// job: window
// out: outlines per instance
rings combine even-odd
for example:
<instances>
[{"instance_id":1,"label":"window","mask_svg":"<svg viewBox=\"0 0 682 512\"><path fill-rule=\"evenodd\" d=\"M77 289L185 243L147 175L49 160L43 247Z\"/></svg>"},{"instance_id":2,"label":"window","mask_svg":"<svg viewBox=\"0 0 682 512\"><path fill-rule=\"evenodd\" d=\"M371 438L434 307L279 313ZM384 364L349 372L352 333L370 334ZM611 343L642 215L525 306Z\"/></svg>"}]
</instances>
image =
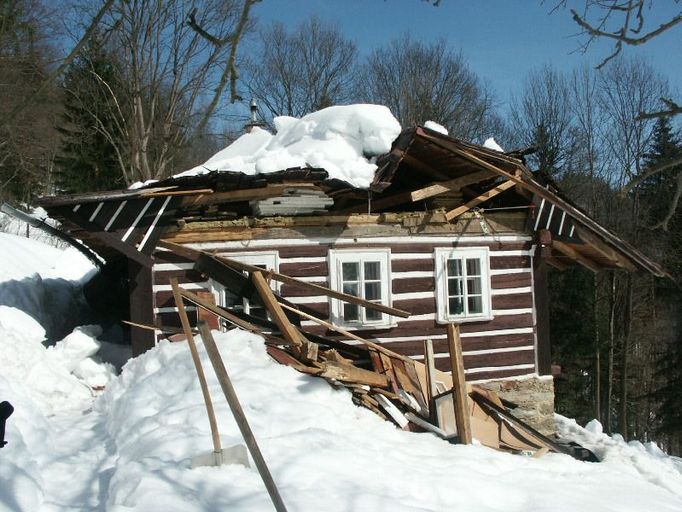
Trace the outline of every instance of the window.
<instances>
[{"instance_id":1,"label":"window","mask_svg":"<svg viewBox=\"0 0 682 512\"><path fill-rule=\"evenodd\" d=\"M330 266L330 280L332 289L362 298L368 301L386 305L390 305L390 275L389 270L390 250L378 250L355 251L343 250L331 250L329 254ZM332 298L331 305L332 322L338 325L350 327L381 327L390 325L390 316L381 312Z\"/></svg>"},{"instance_id":2,"label":"window","mask_svg":"<svg viewBox=\"0 0 682 512\"><path fill-rule=\"evenodd\" d=\"M220 306L227 307L240 311L253 316L267 319L268 316L265 308L259 304L253 304L246 298L239 297L217 282L213 282L213 287L217 302ZM254 253L225 254L225 256L240 262L263 268L265 270L278 270L278 253L274 251L270 252ZM273 280L271 283L273 290L277 291L277 282Z\"/></svg>"},{"instance_id":3,"label":"window","mask_svg":"<svg viewBox=\"0 0 682 512\"><path fill-rule=\"evenodd\" d=\"M489 277L489 256L487 248L465 249L447 249L443 248L435 250L436 266L437 311L438 321L442 323L465 320L487 320L492 319Z\"/></svg>"}]
</instances>

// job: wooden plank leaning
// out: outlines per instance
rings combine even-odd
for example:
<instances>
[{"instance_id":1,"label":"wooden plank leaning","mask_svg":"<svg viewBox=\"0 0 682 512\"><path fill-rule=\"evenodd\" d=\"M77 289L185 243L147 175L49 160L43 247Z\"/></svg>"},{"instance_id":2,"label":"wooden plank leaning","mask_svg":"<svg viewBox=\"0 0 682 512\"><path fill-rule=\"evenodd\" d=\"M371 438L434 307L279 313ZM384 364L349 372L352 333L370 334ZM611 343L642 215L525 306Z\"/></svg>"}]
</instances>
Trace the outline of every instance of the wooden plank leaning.
<instances>
[{"instance_id":1,"label":"wooden plank leaning","mask_svg":"<svg viewBox=\"0 0 682 512\"><path fill-rule=\"evenodd\" d=\"M447 336L448 340L452 373L453 385L452 391L456 425L459 439L462 444L472 444L472 433L470 421L470 413L467 394L464 368L459 326L455 324L447 324Z\"/></svg>"},{"instance_id":2,"label":"wooden plank leaning","mask_svg":"<svg viewBox=\"0 0 682 512\"><path fill-rule=\"evenodd\" d=\"M222 461L222 448L215 414L207 383L199 355L184 305L177 279L173 277L170 281L172 288L173 296L177 306L181 322L190 350L191 355L200 384L201 389L207 411L213 441L215 465L219 465Z\"/></svg>"},{"instance_id":3,"label":"wooden plank leaning","mask_svg":"<svg viewBox=\"0 0 682 512\"><path fill-rule=\"evenodd\" d=\"M286 507L281 497L248 423L228 374L220 353L211 333L209 326L205 321L200 321L198 325L199 331L221 387L237 424L276 510L280 512L286 512Z\"/></svg>"}]
</instances>

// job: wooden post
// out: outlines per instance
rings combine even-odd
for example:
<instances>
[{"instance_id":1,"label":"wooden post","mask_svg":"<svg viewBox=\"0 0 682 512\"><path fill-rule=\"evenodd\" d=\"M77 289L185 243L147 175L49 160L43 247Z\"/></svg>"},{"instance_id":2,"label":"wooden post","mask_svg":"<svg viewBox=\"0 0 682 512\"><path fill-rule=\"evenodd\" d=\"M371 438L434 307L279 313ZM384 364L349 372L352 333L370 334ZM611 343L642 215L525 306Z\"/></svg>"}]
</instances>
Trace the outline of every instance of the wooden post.
<instances>
[{"instance_id":1,"label":"wooden post","mask_svg":"<svg viewBox=\"0 0 682 512\"><path fill-rule=\"evenodd\" d=\"M206 407L213 441L216 462L217 464L222 456L222 451L221 442L214 410L207 383L199 355L186 312L176 277L169 280L172 287L173 296L177 306L180 319L190 350L201 388L202 393Z\"/></svg>"},{"instance_id":2,"label":"wooden post","mask_svg":"<svg viewBox=\"0 0 682 512\"><path fill-rule=\"evenodd\" d=\"M128 266L129 288L129 317L131 322L142 324L152 324L154 321L153 304L153 281L151 268L144 266L133 260L128 259ZM135 328L131 329L131 340L133 357L141 354L154 347L156 342L155 333L151 331Z\"/></svg>"},{"instance_id":3,"label":"wooden post","mask_svg":"<svg viewBox=\"0 0 682 512\"><path fill-rule=\"evenodd\" d=\"M436 386L435 365L433 347L433 342L430 338L424 341L424 356L427 391L427 400L429 412L433 420L435 417L434 412L434 397L438 394Z\"/></svg>"},{"instance_id":4,"label":"wooden post","mask_svg":"<svg viewBox=\"0 0 682 512\"><path fill-rule=\"evenodd\" d=\"M467 395L459 326L455 324L447 324L447 333L452 371L453 387L453 402L458 436L462 444L471 444L472 440L472 434L470 422L470 413Z\"/></svg>"},{"instance_id":5,"label":"wooden post","mask_svg":"<svg viewBox=\"0 0 682 512\"><path fill-rule=\"evenodd\" d=\"M299 331L291 324L269 286L265 278L261 272L253 272L251 275L253 283L260 295L264 305L279 328L284 339L295 346L301 346L305 340Z\"/></svg>"},{"instance_id":6,"label":"wooden post","mask_svg":"<svg viewBox=\"0 0 682 512\"><path fill-rule=\"evenodd\" d=\"M205 321L199 321L198 327L206 349L232 413L265 485L275 508L278 512L287 510L284 504L255 439L231 382L223 361L208 325Z\"/></svg>"}]
</instances>

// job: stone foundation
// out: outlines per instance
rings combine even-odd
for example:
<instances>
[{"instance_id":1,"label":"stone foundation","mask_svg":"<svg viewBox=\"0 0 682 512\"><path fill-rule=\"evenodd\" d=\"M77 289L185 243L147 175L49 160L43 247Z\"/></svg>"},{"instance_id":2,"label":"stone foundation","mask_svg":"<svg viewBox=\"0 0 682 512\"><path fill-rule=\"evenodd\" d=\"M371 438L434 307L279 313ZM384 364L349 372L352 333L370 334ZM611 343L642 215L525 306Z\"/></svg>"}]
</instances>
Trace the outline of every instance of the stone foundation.
<instances>
[{"instance_id":1,"label":"stone foundation","mask_svg":"<svg viewBox=\"0 0 682 512\"><path fill-rule=\"evenodd\" d=\"M482 387L496 393L502 398L518 405L517 409L511 410L512 414L525 422L543 434L550 435L554 433L555 429L553 414L554 414L554 391L553 380L551 376L540 377L532 376L515 380L493 381L477 384Z\"/></svg>"}]
</instances>

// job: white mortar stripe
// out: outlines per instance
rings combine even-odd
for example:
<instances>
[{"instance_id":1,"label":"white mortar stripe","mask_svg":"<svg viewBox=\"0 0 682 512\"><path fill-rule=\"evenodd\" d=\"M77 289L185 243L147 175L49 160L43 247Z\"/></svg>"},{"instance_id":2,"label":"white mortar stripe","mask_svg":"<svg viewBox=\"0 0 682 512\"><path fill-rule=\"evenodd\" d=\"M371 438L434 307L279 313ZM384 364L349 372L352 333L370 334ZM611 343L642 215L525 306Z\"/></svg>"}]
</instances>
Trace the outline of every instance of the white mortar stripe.
<instances>
[{"instance_id":1,"label":"white mortar stripe","mask_svg":"<svg viewBox=\"0 0 682 512\"><path fill-rule=\"evenodd\" d=\"M108 223L106 225L104 229L104 231L108 231L109 229L115 221L118 216L127 203L127 201L125 200L121 202L121 203L110 219Z\"/></svg>"},{"instance_id":2,"label":"white mortar stripe","mask_svg":"<svg viewBox=\"0 0 682 512\"><path fill-rule=\"evenodd\" d=\"M526 268L504 269L491 269L490 271L490 276L497 275L517 274L522 273L531 272L531 267Z\"/></svg>"},{"instance_id":3,"label":"white mortar stripe","mask_svg":"<svg viewBox=\"0 0 682 512\"><path fill-rule=\"evenodd\" d=\"M187 289L206 289L210 288L210 282L206 281L207 282L193 283L194 282L186 283L180 283L181 287ZM164 285L153 285L152 288L153 292L168 291L172 291L172 285L168 285L162 284Z\"/></svg>"},{"instance_id":4,"label":"white mortar stripe","mask_svg":"<svg viewBox=\"0 0 682 512\"><path fill-rule=\"evenodd\" d=\"M393 293L391 296L393 301L400 300L421 299L428 298L432 298L436 295L434 291L428 291L424 292L417 292L397 293Z\"/></svg>"},{"instance_id":5,"label":"white mortar stripe","mask_svg":"<svg viewBox=\"0 0 682 512\"><path fill-rule=\"evenodd\" d=\"M191 248L208 250L235 249L245 249L263 247L298 246L315 246L333 244L342 245L357 244L361 241L373 244L406 244L418 242L425 243L479 243L510 242L531 241L533 237L524 235L491 235L487 236L411 236L352 238L328 238L310 239L304 238L269 240L260 239L256 240L213 242L197 242L186 245Z\"/></svg>"},{"instance_id":6,"label":"white mortar stripe","mask_svg":"<svg viewBox=\"0 0 682 512\"><path fill-rule=\"evenodd\" d=\"M528 256L533 254L533 249L529 250L506 250L490 251L490 257L497 257L518 256Z\"/></svg>"},{"instance_id":7,"label":"white mortar stripe","mask_svg":"<svg viewBox=\"0 0 682 512\"><path fill-rule=\"evenodd\" d=\"M566 215L566 212L564 211L563 210L561 219L560 224L558 231L558 235L561 235L563 228Z\"/></svg>"},{"instance_id":8,"label":"white mortar stripe","mask_svg":"<svg viewBox=\"0 0 682 512\"><path fill-rule=\"evenodd\" d=\"M81 204L76 204L73 208L72 210L74 213L78 211L81 206Z\"/></svg>"},{"instance_id":9,"label":"white mortar stripe","mask_svg":"<svg viewBox=\"0 0 682 512\"><path fill-rule=\"evenodd\" d=\"M195 263L158 263L153 266L153 272L159 272L180 270L184 270L193 269Z\"/></svg>"},{"instance_id":10,"label":"white mortar stripe","mask_svg":"<svg viewBox=\"0 0 682 512\"><path fill-rule=\"evenodd\" d=\"M97 206L92 214L89 219L89 222L93 222L97 215L100 211L102 208L104 203L102 202L100 202Z\"/></svg>"},{"instance_id":11,"label":"white mortar stripe","mask_svg":"<svg viewBox=\"0 0 682 512\"><path fill-rule=\"evenodd\" d=\"M497 349L480 350L468 351L464 351L461 353L465 356L470 355L481 355L502 353L515 352L525 352L534 350L534 346L530 345L531 346L515 347L509 347ZM434 358L449 358L450 356L449 352L438 352L434 354Z\"/></svg>"},{"instance_id":12,"label":"white mortar stripe","mask_svg":"<svg viewBox=\"0 0 682 512\"><path fill-rule=\"evenodd\" d=\"M496 330L484 331L468 333L461 333L460 336L462 338L496 336L501 336L505 335L533 333L533 329L531 326L526 328L519 328ZM375 338L380 342L411 341L422 340L426 338L438 339L442 339L446 338L446 334L440 335L429 335L394 337L379 337Z\"/></svg>"},{"instance_id":13,"label":"white mortar stripe","mask_svg":"<svg viewBox=\"0 0 682 512\"><path fill-rule=\"evenodd\" d=\"M279 259L280 264L293 263L319 263L326 262L327 260L326 255L321 257L304 257L282 258ZM224 254L224 256L229 258L229 253Z\"/></svg>"},{"instance_id":14,"label":"white mortar stripe","mask_svg":"<svg viewBox=\"0 0 682 512\"><path fill-rule=\"evenodd\" d=\"M154 200L154 198L150 198L142 209L121 240L124 243L133 231L151 204Z\"/></svg>"},{"instance_id":15,"label":"white mortar stripe","mask_svg":"<svg viewBox=\"0 0 682 512\"><path fill-rule=\"evenodd\" d=\"M408 271L406 272L392 272L391 275L393 280L400 279L423 278L434 278L436 274L432 271Z\"/></svg>"},{"instance_id":16,"label":"white mortar stripe","mask_svg":"<svg viewBox=\"0 0 682 512\"><path fill-rule=\"evenodd\" d=\"M177 313L178 311L177 307L163 307L159 308L154 308L154 312L155 314L162 313ZM187 311L196 311L197 308L194 306L186 306L185 309Z\"/></svg>"},{"instance_id":17,"label":"white mortar stripe","mask_svg":"<svg viewBox=\"0 0 682 512\"><path fill-rule=\"evenodd\" d=\"M534 369L536 365L532 364L521 364L519 365L502 366L494 367L486 367L467 369L465 370L465 374L473 374L487 372L496 372L500 371L511 370Z\"/></svg>"},{"instance_id":18,"label":"white mortar stripe","mask_svg":"<svg viewBox=\"0 0 682 512\"><path fill-rule=\"evenodd\" d=\"M540 206L537 213L536 221L534 227L534 231L537 231L538 226L540 221L543 208L545 203L544 197L541 201Z\"/></svg>"},{"instance_id":19,"label":"white mortar stripe","mask_svg":"<svg viewBox=\"0 0 682 512\"><path fill-rule=\"evenodd\" d=\"M168 196L157 213L152 223L145 234L141 242L138 247L138 251L141 251L154 230L159 220L166 208L172 197L173 196Z\"/></svg>"},{"instance_id":20,"label":"white mortar stripe","mask_svg":"<svg viewBox=\"0 0 682 512\"><path fill-rule=\"evenodd\" d=\"M531 372L515 376L495 377L484 379L472 380L468 380L467 383L472 384L486 383L491 382L510 381L514 381L525 380L530 377L531 378L536 378L541 379L536 372Z\"/></svg>"},{"instance_id":21,"label":"white mortar stripe","mask_svg":"<svg viewBox=\"0 0 682 512\"><path fill-rule=\"evenodd\" d=\"M318 303L323 304L321 303L328 304L328 296L313 296L307 297L286 297L288 301L297 304L311 304Z\"/></svg>"},{"instance_id":22,"label":"white mortar stripe","mask_svg":"<svg viewBox=\"0 0 682 512\"><path fill-rule=\"evenodd\" d=\"M526 314L531 314L534 310L531 308L518 308L516 309L506 309L492 310L493 316L508 316Z\"/></svg>"},{"instance_id":23,"label":"white mortar stripe","mask_svg":"<svg viewBox=\"0 0 682 512\"><path fill-rule=\"evenodd\" d=\"M491 289L491 295L495 296L498 295L508 295L526 293L532 293L532 287L521 287L517 288L513 288Z\"/></svg>"},{"instance_id":24,"label":"white mortar stripe","mask_svg":"<svg viewBox=\"0 0 682 512\"><path fill-rule=\"evenodd\" d=\"M552 204L549 214L545 229L549 229L552 219L553 214L555 209L555 204Z\"/></svg>"}]
</instances>

